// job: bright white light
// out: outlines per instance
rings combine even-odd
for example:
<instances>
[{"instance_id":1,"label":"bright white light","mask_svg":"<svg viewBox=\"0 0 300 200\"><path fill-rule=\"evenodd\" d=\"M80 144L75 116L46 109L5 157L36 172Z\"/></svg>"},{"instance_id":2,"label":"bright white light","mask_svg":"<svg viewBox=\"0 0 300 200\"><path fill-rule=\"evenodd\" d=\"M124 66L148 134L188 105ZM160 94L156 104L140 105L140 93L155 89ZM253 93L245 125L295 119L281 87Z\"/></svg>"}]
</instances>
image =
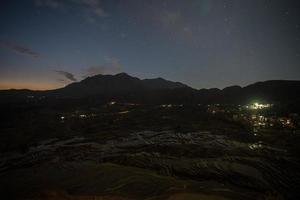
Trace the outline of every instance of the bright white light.
<instances>
[{"instance_id":1,"label":"bright white light","mask_svg":"<svg viewBox=\"0 0 300 200\"><path fill-rule=\"evenodd\" d=\"M255 110L269 108L273 105L271 104L262 104L255 102L255 103L249 106L250 107L246 106L246 108L249 108Z\"/></svg>"}]
</instances>

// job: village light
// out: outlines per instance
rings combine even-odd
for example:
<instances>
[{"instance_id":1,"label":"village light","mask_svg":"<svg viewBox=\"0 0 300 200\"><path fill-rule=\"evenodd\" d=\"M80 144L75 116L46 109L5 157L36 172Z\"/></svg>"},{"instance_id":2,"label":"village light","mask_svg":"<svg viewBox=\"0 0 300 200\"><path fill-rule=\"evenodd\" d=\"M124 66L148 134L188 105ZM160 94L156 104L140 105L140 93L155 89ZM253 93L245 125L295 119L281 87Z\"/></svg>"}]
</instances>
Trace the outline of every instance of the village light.
<instances>
[{"instance_id":1,"label":"village light","mask_svg":"<svg viewBox=\"0 0 300 200\"><path fill-rule=\"evenodd\" d=\"M269 108L273 105L271 104L263 104L256 102L250 105L251 106L247 106L245 107L253 110L258 110L262 109Z\"/></svg>"}]
</instances>

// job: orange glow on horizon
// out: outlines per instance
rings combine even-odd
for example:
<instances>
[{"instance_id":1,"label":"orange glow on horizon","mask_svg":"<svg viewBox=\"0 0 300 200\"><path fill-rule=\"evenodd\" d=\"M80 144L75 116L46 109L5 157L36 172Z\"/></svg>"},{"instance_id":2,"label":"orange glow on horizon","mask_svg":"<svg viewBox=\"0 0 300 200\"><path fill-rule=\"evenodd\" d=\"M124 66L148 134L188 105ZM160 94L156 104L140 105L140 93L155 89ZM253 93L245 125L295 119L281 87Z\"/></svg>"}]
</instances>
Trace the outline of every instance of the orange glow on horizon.
<instances>
[{"instance_id":1,"label":"orange glow on horizon","mask_svg":"<svg viewBox=\"0 0 300 200\"><path fill-rule=\"evenodd\" d=\"M19 81L11 82L4 82L0 81L0 90L11 89L22 89L39 90L48 90L55 89L59 88L64 87L64 84L60 83L56 83L52 82L51 83L41 82L17 82Z\"/></svg>"}]
</instances>

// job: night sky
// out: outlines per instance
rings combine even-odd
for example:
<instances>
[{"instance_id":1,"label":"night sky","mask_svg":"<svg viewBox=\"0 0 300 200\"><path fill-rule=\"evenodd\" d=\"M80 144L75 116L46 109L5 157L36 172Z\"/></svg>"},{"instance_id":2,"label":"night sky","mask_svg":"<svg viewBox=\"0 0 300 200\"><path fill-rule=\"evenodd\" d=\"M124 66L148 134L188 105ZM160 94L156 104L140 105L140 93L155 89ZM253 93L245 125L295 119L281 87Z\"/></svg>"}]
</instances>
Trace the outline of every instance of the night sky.
<instances>
[{"instance_id":1,"label":"night sky","mask_svg":"<svg viewBox=\"0 0 300 200\"><path fill-rule=\"evenodd\" d=\"M181 0L26 0L1 0L0 8L0 89L13 88L47 89L61 87L74 81L79 81L88 76L99 74L114 74L122 72L141 78L151 78L162 77L166 79L183 82L195 88L210 88L214 87L223 88L230 85L245 85L259 81L277 79L300 80L300 0Z\"/></svg>"}]
</instances>

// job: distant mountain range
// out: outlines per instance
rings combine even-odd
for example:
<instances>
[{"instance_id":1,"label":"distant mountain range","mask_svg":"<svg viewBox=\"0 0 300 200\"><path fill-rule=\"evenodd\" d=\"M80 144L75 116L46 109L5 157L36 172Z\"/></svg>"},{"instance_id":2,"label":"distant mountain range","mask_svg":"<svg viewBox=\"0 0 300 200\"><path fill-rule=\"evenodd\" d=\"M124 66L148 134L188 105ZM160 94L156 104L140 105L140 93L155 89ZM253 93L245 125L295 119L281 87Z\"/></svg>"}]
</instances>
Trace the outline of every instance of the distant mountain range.
<instances>
[{"instance_id":1,"label":"distant mountain range","mask_svg":"<svg viewBox=\"0 0 300 200\"><path fill-rule=\"evenodd\" d=\"M141 80L135 77L130 76L125 73L121 73L114 75L98 75L87 78L79 82L72 83L66 87L52 91L54 93L58 95L68 95L74 97L80 97L88 95L100 95L113 94L117 95L118 94L138 93L147 91L152 90L164 90L184 88L188 88L188 86L178 82L174 82L165 80L161 78L153 79L147 79Z\"/></svg>"},{"instance_id":2,"label":"distant mountain range","mask_svg":"<svg viewBox=\"0 0 300 200\"><path fill-rule=\"evenodd\" d=\"M79 82L75 82L70 84L65 87L59 89L44 91L18 90L4 90L0 91L1 101L21 99L31 97L45 97L57 99L88 99L90 102L99 101L103 102L112 100L124 102L157 104L158 103L199 103L203 104L216 103L235 103L237 104L248 103L255 100L273 103L291 103L300 102L300 81L275 80L255 83L245 87L235 86L228 87L221 90L216 88L210 89L202 89L198 90L190 87L182 83L170 81L161 78L151 79L146 79L142 80L124 73L113 75L98 75L87 78Z\"/></svg>"}]
</instances>

